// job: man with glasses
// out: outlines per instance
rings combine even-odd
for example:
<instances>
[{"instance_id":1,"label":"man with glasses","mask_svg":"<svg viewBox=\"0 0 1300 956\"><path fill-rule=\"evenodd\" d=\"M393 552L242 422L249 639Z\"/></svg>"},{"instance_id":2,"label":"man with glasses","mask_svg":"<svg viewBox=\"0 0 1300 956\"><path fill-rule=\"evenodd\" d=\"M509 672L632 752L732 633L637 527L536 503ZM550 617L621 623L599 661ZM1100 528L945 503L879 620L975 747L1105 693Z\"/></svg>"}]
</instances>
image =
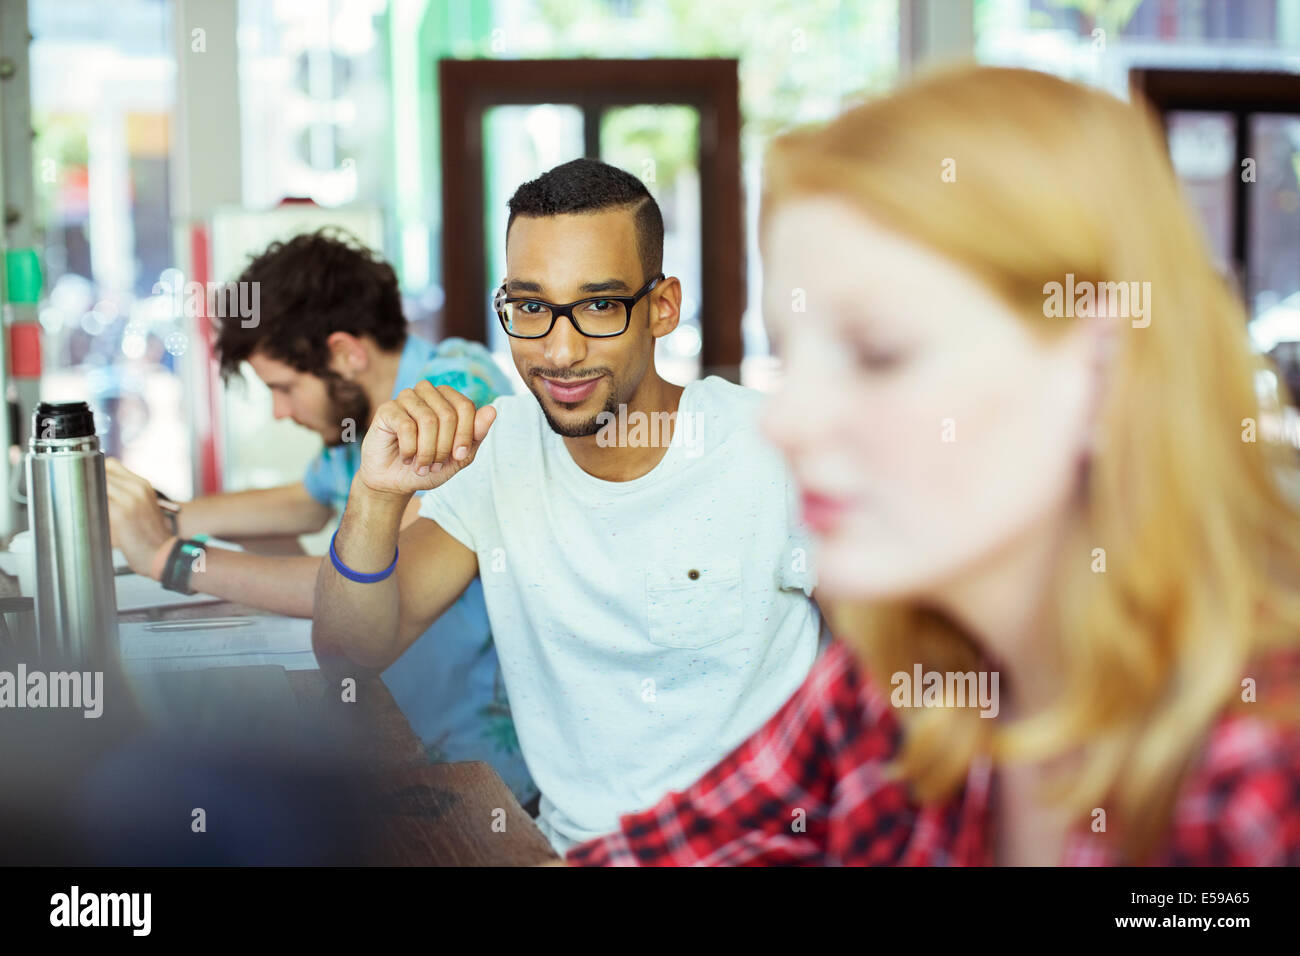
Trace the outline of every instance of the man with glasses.
<instances>
[{"instance_id":1,"label":"man with glasses","mask_svg":"<svg viewBox=\"0 0 1300 956\"><path fill-rule=\"evenodd\" d=\"M615 828L618 818L694 781L779 708L804 679L818 650L820 625L806 537L798 525L793 481L757 429L759 394L713 376L682 387L663 380L654 364L655 343L678 326L681 284L662 272L663 224L658 206L637 178L596 160L565 163L519 188L510 202L506 279L493 300L517 369L532 396L503 397L479 409L452 388L422 382L377 409L342 523L318 579L314 638L319 654L346 658L342 666L384 667L480 574L522 752L542 794L539 824L558 851ZM666 442L638 428L607 429L609 419L667 422ZM402 512L415 492L425 490L418 519L398 534Z\"/></svg>"}]
</instances>

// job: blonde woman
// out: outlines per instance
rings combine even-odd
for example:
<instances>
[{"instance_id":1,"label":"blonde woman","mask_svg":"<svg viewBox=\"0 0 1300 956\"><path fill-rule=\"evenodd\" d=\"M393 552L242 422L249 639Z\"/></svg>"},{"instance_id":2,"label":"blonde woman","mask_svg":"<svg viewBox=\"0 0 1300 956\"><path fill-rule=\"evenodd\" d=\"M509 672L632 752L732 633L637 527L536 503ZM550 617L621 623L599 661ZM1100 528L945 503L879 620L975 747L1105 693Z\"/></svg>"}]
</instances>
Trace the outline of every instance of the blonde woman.
<instances>
[{"instance_id":1,"label":"blonde woman","mask_svg":"<svg viewBox=\"0 0 1300 956\"><path fill-rule=\"evenodd\" d=\"M772 721L690 788L621 821L620 831L570 850L571 864L1300 864L1300 741L1295 716L1300 597L1300 519L1278 490L1279 450L1264 439L1242 309L1218 276L1170 169L1159 126L1145 110L1038 72L963 67L847 113L826 127L784 136L769 153L764 204L765 310L786 371L783 392L772 401L765 425L801 483L806 520L818 538L819 598L831 605L839 639Z\"/></svg>"}]
</instances>

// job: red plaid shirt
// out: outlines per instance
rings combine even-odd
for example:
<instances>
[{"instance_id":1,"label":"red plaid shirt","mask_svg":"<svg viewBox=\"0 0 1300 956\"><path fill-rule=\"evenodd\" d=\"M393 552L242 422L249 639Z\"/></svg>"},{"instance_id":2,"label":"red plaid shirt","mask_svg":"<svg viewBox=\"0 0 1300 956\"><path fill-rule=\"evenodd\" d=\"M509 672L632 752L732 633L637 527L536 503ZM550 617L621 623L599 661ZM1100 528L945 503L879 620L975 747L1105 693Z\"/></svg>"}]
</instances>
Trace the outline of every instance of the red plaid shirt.
<instances>
[{"instance_id":1,"label":"red plaid shirt","mask_svg":"<svg viewBox=\"0 0 1300 956\"><path fill-rule=\"evenodd\" d=\"M760 729L687 790L669 794L651 809L621 817L620 830L570 849L567 862L582 865L987 865L994 863L990 762L976 760L961 791L942 805L918 806L903 782L886 780L880 769L897 753L902 732L888 699L859 674L852 651L837 641L824 654L795 695ZM1300 730L1248 716L1224 716L1214 725L1203 753L1179 793L1169 840L1150 862L1165 865L1300 865ZM1068 838L1064 865L1106 865L1118 862L1111 848L1085 825Z\"/></svg>"}]
</instances>

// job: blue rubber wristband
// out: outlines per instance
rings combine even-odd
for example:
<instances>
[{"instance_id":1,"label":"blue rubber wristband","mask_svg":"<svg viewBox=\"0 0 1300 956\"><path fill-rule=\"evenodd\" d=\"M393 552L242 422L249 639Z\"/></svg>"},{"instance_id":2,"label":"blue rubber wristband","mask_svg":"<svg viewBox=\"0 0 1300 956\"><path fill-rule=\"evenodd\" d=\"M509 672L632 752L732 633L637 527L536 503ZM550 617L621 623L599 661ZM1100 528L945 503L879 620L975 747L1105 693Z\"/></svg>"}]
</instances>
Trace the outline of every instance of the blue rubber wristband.
<instances>
[{"instance_id":1,"label":"blue rubber wristband","mask_svg":"<svg viewBox=\"0 0 1300 956\"><path fill-rule=\"evenodd\" d=\"M398 551L396 547L392 563L383 571L372 573L363 573L352 570L341 561L335 549L336 530L330 541L329 554L334 567L344 577L352 581L360 583L374 583L385 579L391 575L396 566L398 558Z\"/></svg>"}]
</instances>

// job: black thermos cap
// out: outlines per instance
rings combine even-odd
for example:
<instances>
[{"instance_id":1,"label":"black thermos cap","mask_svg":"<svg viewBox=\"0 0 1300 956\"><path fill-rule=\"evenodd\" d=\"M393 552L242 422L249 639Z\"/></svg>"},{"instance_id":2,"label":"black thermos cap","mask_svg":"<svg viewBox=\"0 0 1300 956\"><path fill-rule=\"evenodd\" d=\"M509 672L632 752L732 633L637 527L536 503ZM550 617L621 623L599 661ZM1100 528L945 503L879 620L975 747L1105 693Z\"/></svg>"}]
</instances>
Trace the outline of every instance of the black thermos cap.
<instances>
[{"instance_id":1,"label":"black thermos cap","mask_svg":"<svg viewBox=\"0 0 1300 956\"><path fill-rule=\"evenodd\" d=\"M33 435L37 440L46 439L65 439L90 437L95 435L95 427L93 414L86 402L68 402L60 403L40 402L33 414Z\"/></svg>"}]
</instances>

